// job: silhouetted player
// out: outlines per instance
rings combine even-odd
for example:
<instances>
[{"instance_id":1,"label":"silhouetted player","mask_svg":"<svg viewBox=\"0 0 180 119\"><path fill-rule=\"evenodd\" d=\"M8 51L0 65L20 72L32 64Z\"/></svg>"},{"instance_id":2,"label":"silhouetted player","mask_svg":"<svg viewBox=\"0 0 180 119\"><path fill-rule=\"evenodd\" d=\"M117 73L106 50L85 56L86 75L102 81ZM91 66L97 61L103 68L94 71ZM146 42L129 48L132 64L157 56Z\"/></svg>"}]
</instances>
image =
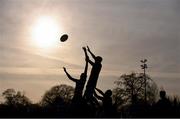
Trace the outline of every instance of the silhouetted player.
<instances>
[{"instance_id":1,"label":"silhouetted player","mask_svg":"<svg viewBox=\"0 0 180 119\"><path fill-rule=\"evenodd\" d=\"M103 103L104 108L110 108L108 107L112 106L112 97L111 99L112 91L111 90L107 90L104 94L100 89L96 88L95 88L102 96L97 95L96 91L95 94L94 92L95 97L102 101Z\"/></svg>"},{"instance_id":2,"label":"silhouetted player","mask_svg":"<svg viewBox=\"0 0 180 119\"><path fill-rule=\"evenodd\" d=\"M67 72L65 67L63 67L64 71L69 79L75 82L76 83L74 95L73 99L77 99L82 98L82 94L83 90L86 80L87 76L88 62L87 63L89 56L88 58L87 52L85 47L83 47L84 52L86 57L86 63L84 71L80 76L80 79L76 79L72 77L71 76L68 72Z\"/></svg>"},{"instance_id":3,"label":"silhouetted player","mask_svg":"<svg viewBox=\"0 0 180 119\"><path fill-rule=\"evenodd\" d=\"M112 94L112 91L111 90L107 90L104 94L100 89L96 88L95 88L101 95L102 96L98 95L95 91L94 94L94 96L98 99L102 101L103 105L102 111L101 114L102 117L116 117L116 108L114 104L113 106L112 100L112 96L111 98Z\"/></svg>"},{"instance_id":4,"label":"silhouetted player","mask_svg":"<svg viewBox=\"0 0 180 119\"><path fill-rule=\"evenodd\" d=\"M166 96L166 92L164 91L160 91L159 95L160 93L160 98L156 105L156 107L159 109L157 110L161 112L158 114L162 115L166 115L167 117L168 113L170 113L171 106L171 102L170 101Z\"/></svg>"},{"instance_id":5,"label":"silhouetted player","mask_svg":"<svg viewBox=\"0 0 180 119\"><path fill-rule=\"evenodd\" d=\"M92 67L90 75L86 88L84 96L86 100L91 100L91 102L93 98L93 94L96 86L100 71L101 71L102 66L101 61L102 63L102 57L98 56L95 56L91 51L87 45L87 49L88 51L91 55L95 61L95 62L92 61L88 58L86 58L88 62L92 65Z\"/></svg>"}]
</instances>

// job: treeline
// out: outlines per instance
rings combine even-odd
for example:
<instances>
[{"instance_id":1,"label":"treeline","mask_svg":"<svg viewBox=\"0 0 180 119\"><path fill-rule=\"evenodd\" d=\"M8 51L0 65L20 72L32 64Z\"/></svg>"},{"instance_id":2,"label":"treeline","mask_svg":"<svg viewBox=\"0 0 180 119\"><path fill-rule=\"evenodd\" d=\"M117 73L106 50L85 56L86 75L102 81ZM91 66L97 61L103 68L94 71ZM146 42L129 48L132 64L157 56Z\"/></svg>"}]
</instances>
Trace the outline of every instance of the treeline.
<instances>
[{"instance_id":1,"label":"treeline","mask_svg":"<svg viewBox=\"0 0 180 119\"><path fill-rule=\"evenodd\" d=\"M132 73L130 74L125 74L121 75L119 79L113 83L116 85L112 91L112 106L108 107L104 107L103 101L99 100L98 103L100 104L91 105L93 104L86 104L83 100L79 103L75 105L72 105L72 101L74 94L74 88L70 86L66 85L58 85L53 87L43 95L42 99L38 103L34 104L23 92L17 91L13 89L9 89L5 90L2 94L4 101L0 105L0 117L121 117L125 118L138 117L180 117L180 103L178 97L171 97L166 96L166 92L163 90L158 91L158 88L154 81L146 74L147 81L147 85L146 83L147 89L147 99L145 99L144 94L145 83L144 80L144 75L140 73Z\"/></svg>"}]
</instances>

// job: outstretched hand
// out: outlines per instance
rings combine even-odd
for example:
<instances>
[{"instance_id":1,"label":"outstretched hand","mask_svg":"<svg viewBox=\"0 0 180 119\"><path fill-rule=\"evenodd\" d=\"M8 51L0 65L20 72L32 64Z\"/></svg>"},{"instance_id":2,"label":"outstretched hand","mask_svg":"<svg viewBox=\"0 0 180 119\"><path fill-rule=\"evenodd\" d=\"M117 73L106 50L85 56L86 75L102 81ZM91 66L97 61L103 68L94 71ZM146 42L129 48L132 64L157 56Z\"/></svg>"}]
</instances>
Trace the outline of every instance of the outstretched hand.
<instances>
[{"instance_id":1,"label":"outstretched hand","mask_svg":"<svg viewBox=\"0 0 180 119\"><path fill-rule=\"evenodd\" d=\"M101 91L101 90L95 87L95 90L99 91L97 92Z\"/></svg>"},{"instance_id":2,"label":"outstretched hand","mask_svg":"<svg viewBox=\"0 0 180 119\"><path fill-rule=\"evenodd\" d=\"M90 51L89 45L88 47L87 45L87 50Z\"/></svg>"},{"instance_id":3,"label":"outstretched hand","mask_svg":"<svg viewBox=\"0 0 180 119\"><path fill-rule=\"evenodd\" d=\"M82 47L83 50L86 51L86 47Z\"/></svg>"},{"instance_id":4,"label":"outstretched hand","mask_svg":"<svg viewBox=\"0 0 180 119\"><path fill-rule=\"evenodd\" d=\"M66 73L66 68L64 66L63 68Z\"/></svg>"}]
</instances>

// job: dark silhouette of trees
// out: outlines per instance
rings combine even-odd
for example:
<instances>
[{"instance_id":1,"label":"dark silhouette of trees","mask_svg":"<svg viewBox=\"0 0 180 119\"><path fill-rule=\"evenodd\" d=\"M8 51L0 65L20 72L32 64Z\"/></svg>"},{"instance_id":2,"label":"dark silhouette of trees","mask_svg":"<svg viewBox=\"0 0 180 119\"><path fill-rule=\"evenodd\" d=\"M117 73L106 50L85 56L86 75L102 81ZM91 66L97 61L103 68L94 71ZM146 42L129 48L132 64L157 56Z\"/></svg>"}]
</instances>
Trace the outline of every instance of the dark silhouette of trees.
<instances>
[{"instance_id":1,"label":"dark silhouette of trees","mask_svg":"<svg viewBox=\"0 0 180 119\"><path fill-rule=\"evenodd\" d=\"M74 88L71 86L67 86L69 85L61 84L63 85L58 85L51 88L50 90L46 91L39 104L40 104L41 107L40 114L41 112L40 117L66 117L70 116L68 114L69 107L74 94Z\"/></svg>"},{"instance_id":2,"label":"dark silhouette of trees","mask_svg":"<svg viewBox=\"0 0 180 119\"><path fill-rule=\"evenodd\" d=\"M5 90L2 94L2 96L3 96L5 100L4 104L8 105L19 106L27 106L31 104L31 102L29 98L25 96L22 92L18 91L17 92L13 89L9 89Z\"/></svg>"},{"instance_id":3,"label":"dark silhouette of trees","mask_svg":"<svg viewBox=\"0 0 180 119\"><path fill-rule=\"evenodd\" d=\"M70 103L72 98L73 98L74 92L74 88L72 86L68 86L68 85L63 84L61 85L55 86L51 88L51 89L46 92L45 93L40 103L40 105L45 106L49 105L53 105L58 106L55 104L57 104L59 100L59 103Z\"/></svg>"},{"instance_id":4,"label":"dark silhouette of trees","mask_svg":"<svg viewBox=\"0 0 180 119\"><path fill-rule=\"evenodd\" d=\"M87 104L85 100L82 104L86 105L76 105L75 104L76 108L74 108L71 102L73 97L74 92L74 88L70 86L66 85L59 85L53 87L45 93L40 103L32 104L30 100L23 93L19 91L15 91L14 89L9 89L5 90L2 94L4 98L4 102L0 104L0 117L57 117L112 117L125 117L123 118L130 117L180 117L180 102L178 97L171 97L167 96L165 91L160 91L159 95L160 99L158 101L145 105L142 99L136 95L132 96L133 104L130 99L129 104L123 102L125 98L122 98L124 89L119 87L115 88L113 93L108 89L105 93L99 89L96 88L96 93L93 94L99 101L100 105L96 108L91 108L92 105ZM119 109L117 114L116 105L121 105ZM150 85L153 90L155 90L153 86L154 85ZM154 91L150 92L153 93ZM113 101L112 98L110 98L113 97Z\"/></svg>"},{"instance_id":5,"label":"dark silhouette of trees","mask_svg":"<svg viewBox=\"0 0 180 119\"><path fill-rule=\"evenodd\" d=\"M117 109L121 109L119 108L127 101L123 98L124 96L123 92L124 90L118 87L117 87L113 89L112 92L112 98L117 107Z\"/></svg>"},{"instance_id":6,"label":"dark silhouette of trees","mask_svg":"<svg viewBox=\"0 0 180 119\"><path fill-rule=\"evenodd\" d=\"M147 102L150 104L152 104L156 102L157 100L158 95L158 91L159 91L156 83L151 79L151 83L150 81L149 83L146 88L147 88Z\"/></svg>"},{"instance_id":7,"label":"dark silhouette of trees","mask_svg":"<svg viewBox=\"0 0 180 119\"><path fill-rule=\"evenodd\" d=\"M28 117L28 112L30 111L30 107L32 103L31 102L28 97L25 96L24 93L23 93L19 91L16 92L14 89L9 89L5 90L2 94L2 97L3 95L5 101L4 102L4 103L0 105L0 111L1 117Z\"/></svg>"},{"instance_id":8,"label":"dark silhouette of trees","mask_svg":"<svg viewBox=\"0 0 180 119\"><path fill-rule=\"evenodd\" d=\"M120 76L120 77L115 83L117 87L113 90L113 94L116 101L117 101L117 97L120 101L130 102L133 103L133 102L135 98L140 99L144 99L144 84L145 86L144 78L144 74L140 73L132 73L130 74L124 74ZM151 78L147 75L146 74L147 97L147 101L153 102L154 101L155 101L157 93L157 87L156 85ZM117 102L121 104L123 103L121 102Z\"/></svg>"}]
</instances>

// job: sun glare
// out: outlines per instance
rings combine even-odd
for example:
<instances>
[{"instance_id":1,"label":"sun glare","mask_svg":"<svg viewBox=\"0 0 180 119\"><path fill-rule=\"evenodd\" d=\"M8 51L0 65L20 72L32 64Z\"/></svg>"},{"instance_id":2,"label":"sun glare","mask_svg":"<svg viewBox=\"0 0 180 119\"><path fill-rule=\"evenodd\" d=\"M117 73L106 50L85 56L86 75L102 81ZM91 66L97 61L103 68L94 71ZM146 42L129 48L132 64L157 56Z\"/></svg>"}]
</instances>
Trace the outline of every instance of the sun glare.
<instances>
[{"instance_id":1,"label":"sun glare","mask_svg":"<svg viewBox=\"0 0 180 119\"><path fill-rule=\"evenodd\" d=\"M57 42L59 38L59 35L61 31L60 32L59 26L55 20L50 17L42 17L38 19L33 28L32 33L33 40L34 40L36 45L38 45L38 47L45 48L49 48L54 46Z\"/></svg>"}]
</instances>

